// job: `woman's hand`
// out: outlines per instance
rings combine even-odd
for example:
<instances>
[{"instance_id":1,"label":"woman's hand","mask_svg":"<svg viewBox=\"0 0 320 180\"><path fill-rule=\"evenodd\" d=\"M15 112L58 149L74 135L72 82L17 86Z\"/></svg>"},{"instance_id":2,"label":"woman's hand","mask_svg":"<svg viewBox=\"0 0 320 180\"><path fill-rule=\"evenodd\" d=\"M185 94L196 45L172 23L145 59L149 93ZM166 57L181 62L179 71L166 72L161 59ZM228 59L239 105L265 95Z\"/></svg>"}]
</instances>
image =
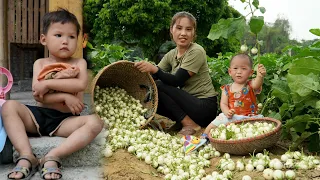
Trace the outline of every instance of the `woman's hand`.
<instances>
[{"instance_id":1,"label":"woman's hand","mask_svg":"<svg viewBox=\"0 0 320 180\"><path fill-rule=\"evenodd\" d=\"M144 72L150 72L151 74L155 74L158 70L158 68L152 64L148 62L144 61L139 61L141 62L137 62L133 65L136 67L137 67L139 71Z\"/></svg>"}]
</instances>

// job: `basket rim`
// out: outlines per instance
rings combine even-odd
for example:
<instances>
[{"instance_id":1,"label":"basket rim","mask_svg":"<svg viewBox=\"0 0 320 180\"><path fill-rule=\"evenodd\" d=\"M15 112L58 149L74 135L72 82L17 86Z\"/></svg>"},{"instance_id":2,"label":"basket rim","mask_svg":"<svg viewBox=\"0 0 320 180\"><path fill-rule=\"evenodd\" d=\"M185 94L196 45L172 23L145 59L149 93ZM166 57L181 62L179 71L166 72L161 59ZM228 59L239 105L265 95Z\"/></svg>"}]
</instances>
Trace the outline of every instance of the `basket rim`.
<instances>
[{"instance_id":1,"label":"basket rim","mask_svg":"<svg viewBox=\"0 0 320 180\"><path fill-rule=\"evenodd\" d=\"M107 65L108 66L105 66L98 71L98 72L94 77L91 83L90 91L92 95L93 94L94 94L95 87L97 82L102 74L107 70L105 69L109 69L109 68L118 64L130 64L134 65L134 62L133 62L126 60L119 60L117 61L112 63ZM147 73L147 77L148 76L150 80L152 79L153 80L152 76L149 74L151 73ZM155 86L156 86L154 81L150 81L153 82L151 83ZM154 89L157 91L157 88Z\"/></svg>"},{"instance_id":2,"label":"basket rim","mask_svg":"<svg viewBox=\"0 0 320 180\"><path fill-rule=\"evenodd\" d=\"M134 64L134 63L127 60L121 60L117 61L107 65L108 66L105 66L98 71L98 72L94 77L91 84L91 89L90 87L92 94L94 91L96 83L100 77L105 71L107 69L117 64Z\"/></svg>"},{"instance_id":3,"label":"basket rim","mask_svg":"<svg viewBox=\"0 0 320 180\"><path fill-rule=\"evenodd\" d=\"M208 135L210 142L214 143L225 144L233 144L242 143L246 143L262 139L268 136L275 134L280 131L282 122L278 120L273 118L267 117L262 117L260 118L247 118L242 120L238 120L231 122L226 125L228 125L232 123L238 124L240 123L252 121L271 121L275 123L276 123L276 128L273 130L267 133L257 136L248 138L244 138L239 140L220 140L212 138L210 132Z\"/></svg>"}]
</instances>

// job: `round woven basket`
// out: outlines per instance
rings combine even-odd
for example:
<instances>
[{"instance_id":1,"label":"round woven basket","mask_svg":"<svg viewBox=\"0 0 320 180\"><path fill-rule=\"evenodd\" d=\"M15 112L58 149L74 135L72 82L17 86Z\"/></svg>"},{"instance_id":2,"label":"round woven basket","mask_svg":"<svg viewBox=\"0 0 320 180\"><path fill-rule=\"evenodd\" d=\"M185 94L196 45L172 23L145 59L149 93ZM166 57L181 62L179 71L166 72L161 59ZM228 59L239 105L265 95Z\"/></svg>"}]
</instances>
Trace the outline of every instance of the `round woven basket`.
<instances>
[{"instance_id":1,"label":"round woven basket","mask_svg":"<svg viewBox=\"0 0 320 180\"><path fill-rule=\"evenodd\" d=\"M212 145L217 151L237 155L246 155L250 153L256 152L260 152L267 148L268 148L276 144L280 137L281 122L278 120L272 118L264 117L262 118L253 118L236 121L232 122L236 124L243 123L265 122L275 124L275 129L267 133L257 136L250 138L246 138L238 140L221 140L212 138L210 132L209 135L209 139Z\"/></svg>"},{"instance_id":2,"label":"round woven basket","mask_svg":"<svg viewBox=\"0 0 320 180\"><path fill-rule=\"evenodd\" d=\"M143 107L148 109L145 115L147 122L145 125L141 126L141 128L145 127L152 119L156 112L158 104L158 93L156 85L152 77L149 73L143 73L139 71L135 66L134 68L134 63L125 60L121 60L104 67L104 68L100 70L94 78L91 84L92 102L93 106L93 112L95 111L94 104L94 91L96 86L99 86L100 88L113 87L118 87L126 90L128 94L139 100Z\"/></svg>"}]
</instances>

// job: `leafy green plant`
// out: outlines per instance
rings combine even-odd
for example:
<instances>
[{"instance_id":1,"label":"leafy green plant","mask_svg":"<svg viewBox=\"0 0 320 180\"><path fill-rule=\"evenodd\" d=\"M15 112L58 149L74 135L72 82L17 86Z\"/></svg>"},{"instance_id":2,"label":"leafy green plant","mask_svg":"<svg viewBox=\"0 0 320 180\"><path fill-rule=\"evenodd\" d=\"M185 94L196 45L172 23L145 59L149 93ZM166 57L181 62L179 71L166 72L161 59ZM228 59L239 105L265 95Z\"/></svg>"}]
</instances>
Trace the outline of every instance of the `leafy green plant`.
<instances>
[{"instance_id":1,"label":"leafy green plant","mask_svg":"<svg viewBox=\"0 0 320 180\"><path fill-rule=\"evenodd\" d=\"M169 26L172 16L179 11L187 11L193 14L197 20L197 37L196 42L202 45L206 50L208 55L214 55L219 52L226 52L235 49L239 43L228 39L225 39L213 42L206 37L212 23L216 23L221 17L227 18L237 16L240 14L232 8L228 6L227 0L209 0L205 1L191 0L139 0L141 1L133 0L110 1L106 0L84 0L84 23L90 33L90 37L95 44L101 44L105 43L110 44L115 41L120 42L122 46L129 48L138 47L143 50L142 58L147 58L154 61L157 56L160 46L167 41L171 39L170 37Z\"/></svg>"},{"instance_id":2,"label":"leafy green plant","mask_svg":"<svg viewBox=\"0 0 320 180\"><path fill-rule=\"evenodd\" d=\"M256 16L254 13L259 10L261 13L265 13L266 11L265 7L260 7L259 4L259 0L241 0L242 3L246 3L247 4L245 8L249 7L250 11L251 12L247 15L236 18L220 19L217 24L213 24L207 37L212 40L215 40L220 38L221 37L226 39L229 38L235 38L239 40L240 41L246 29L246 17L251 16L248 24L250 28L250 31L255 38L256 40L255 46L250 51L253 55L257 54L258 58L257 58L259 63L260 61L260 45L262 45L262 43L258 38L258 34L261 30L264 25L264 17L262 16ZM247 52L248 48L246 44L244 43L241 47L241 51L243 52Z\"/></svg>"},{"instance_id":3,"label":"leafy green plant","mask_svg":"<svg viewBox=\"0 0 320 180\"><path fill-rule=\"evenodd\" d=\"M98 74L99 70L108 65L119 60L127 60L130 58L127 54L132 51L125 48L119 45L111 44L101 44L103 45L97 47L93 47L91 43L88 42L87 47L91 50L89 53L88 60L91 61L92 66L91 68L94 74Z\"/></svg>"},{"instance_id":4,"label":"leafy green plant","mask_svg":"<svg viewBox=\"0 0 320 180\"><path fill-rule=\"evenodd\" d=\"M283 56L291 61L285 67L288 73L272 80L272 95L276 98L272 101L278 105L278 110L274 109L272 110L280 115L283 123L284 124L282 137L291 139L292 143L291 148L294 149L298 148L302 143L307 143L309 151L316 152L320 152L320 140L319 136L320 120L320 60L320 41L316 41L311 45L306 47L296 46L290 46L284 49L285 54ZM320 32L319 29L313 29L309 31L316 35L320 36Z\"/></svg>"},{"instance_id":5,"label":"leafy green plant","mask_svg":"<svg viewBox=\"0 0 320 180\"><path fill-rule=\"evenodd\" d=\"M218 52L218 57L214 58L215 57L207 57L208 64L211 78L215 89L217 91L221 94L220 91L221 93L220 87L225 84L232 82L232 80L230 76L228 74L228 70L231 57L235 54L230 52L229 52L225 54L219 53Z\"/></svg>"},{"instance_id":6,"label":"leafy green plant","mask_svg":"<svg viewBox=\"0 0 320 180\"><path fill-rule=\"evenodd\" d=\"M232 80L230 76L228 74L228 69L231 57L235 54L233 53L229 52L224 54L220 53L217 53L218 57L207 57L208 67L209 67L209 71L211 78L212 82L216 92L218 93L217 97L218 101L220 100L221 96L221 88L220 88L222 85L230 83ZM218 108L217 112L221 112L220 107L219 105Z\"/></svg>"}]
</instances>

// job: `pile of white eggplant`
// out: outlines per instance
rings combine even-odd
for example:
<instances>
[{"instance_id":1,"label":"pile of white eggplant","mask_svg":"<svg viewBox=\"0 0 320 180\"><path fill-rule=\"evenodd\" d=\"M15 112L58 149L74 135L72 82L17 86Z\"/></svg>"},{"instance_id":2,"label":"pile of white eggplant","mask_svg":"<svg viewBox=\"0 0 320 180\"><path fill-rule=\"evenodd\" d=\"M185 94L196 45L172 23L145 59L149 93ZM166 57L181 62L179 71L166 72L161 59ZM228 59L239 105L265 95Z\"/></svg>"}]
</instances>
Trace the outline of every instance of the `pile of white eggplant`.
<instances>
[{"instance_id":1,"label":"pile of white eggplant","mask_svg":"<svg viewBox=\"0 0 320 180\"><path fill-rule=\"evenodd\" d=\"M216 169L220 171L211 171L206 170L211 164L210 159L220 156L220 152L216 151L215 148L208 144L189 154L185 154L183 148L183 143L180 136L174 136L164 132L151 129L138 129L147 122L144 116L148 109L143 108L139 101L128 95L126 91L117 87L99 88L98 85L95 89L94 100L95 109L108 128L105 132L106 141L103 153L108 158L118 149L125 149L141 160L155 168L160 173L164 174L164 179L179 180L187 180L191 179L198 180L223 180L232 179L235 173L242 171L250 172L255 171L266 179L295 179L296 175L295 170L320 169L319 157L313 156L307 156L298 151L292 152L287 152L282 155L280 159L275 158L271 159L267 151L245 158L235 161L226 153L220 158L219 163ZM251 124L251 130L246 130L244 137L255 135L257 129L263 132L272 130L274 126L263 124ZM234 126L226 127L220 126L226 130L235 132L242 131L240 127ZM221 138L221 134L224 130L220 131L220 134L213 132L219 130L219 128L211 132L213 137ZM252 178L248 175L244 175L241 179L248 180ZM226 134L222 139L228 139Z\"/></svg>"}]
</instances>

